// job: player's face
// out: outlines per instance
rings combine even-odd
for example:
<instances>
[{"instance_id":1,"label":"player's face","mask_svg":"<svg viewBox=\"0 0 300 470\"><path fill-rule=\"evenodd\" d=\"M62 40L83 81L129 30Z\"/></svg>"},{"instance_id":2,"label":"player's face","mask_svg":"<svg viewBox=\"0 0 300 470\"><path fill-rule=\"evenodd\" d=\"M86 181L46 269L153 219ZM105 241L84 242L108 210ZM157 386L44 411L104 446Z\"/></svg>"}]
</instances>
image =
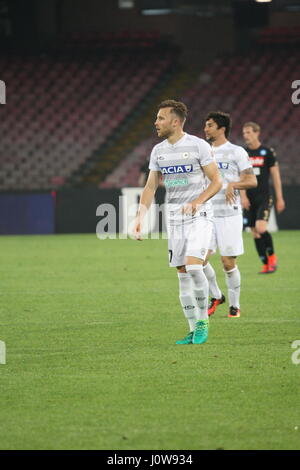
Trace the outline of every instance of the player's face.
<instances>
[{"instance_id":1,"label":"player's face","mask_svg":"<svg viewBox=\"0 0 300 470\"><path fill-rule=\"evenodd\" d=\"M248 126L243 128L243 137L245 142L247 146L257 143L258 136L258 132L255 132L252 127L248 127Z\"/></svg>"},{"instance_id":2,"label":"player's face","mask_svg":"<svg viewBox=\"0 0 300 470\"><path fill-rule=\"evenodd\" d=\"M205 124L204 131L206 138L206 140L212 143L213 142L218 139L218 138L224 134L224 128L218 128L218 126L216 122L212 119L208 119Z\"/></svg>"},{"instance_id":3,"label":"player's face","mask_svg":"<svg viewBox=\"0 0 300 470\"><path fill-rule=\"evenodd\" d=\"M154 124L159 138L167 138L173 135L175 128L174 124L176 119L174 115L171 111L171 108L161 108L158 113L157 116L156 120Z\"/></svg>"}]
</instances>

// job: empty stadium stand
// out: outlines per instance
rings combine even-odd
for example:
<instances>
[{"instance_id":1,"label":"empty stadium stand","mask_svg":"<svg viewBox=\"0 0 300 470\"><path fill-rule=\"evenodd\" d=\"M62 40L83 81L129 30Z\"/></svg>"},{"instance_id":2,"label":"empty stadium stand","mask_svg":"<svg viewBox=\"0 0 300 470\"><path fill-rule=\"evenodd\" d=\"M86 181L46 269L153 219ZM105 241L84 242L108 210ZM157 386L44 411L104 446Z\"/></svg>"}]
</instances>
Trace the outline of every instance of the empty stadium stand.
<instances>
[{"instance_id":1,"label":"empty stadium stand","mask_svg":"<svg viewBox=\"0 0 300 470\"><path fill-rule=\"evenodd\" d=\"M120 126L158 83L172 62L173 53L167 51L158 55L147 43L147 54L144 47L102 51L90 58L84 56L64 58L45 56L21 58L8 56L0 58L1 79L7 84L7 103L0 108L0 190L29 190L54 188L61 185L88 160L92 153L112 136Z\"/></svg>"},{"instance_id":2,"label":"empty stadium stand","mask_svg":"<svg viewBox=\"0 0 300 470\"><path fill-rule=\"evenodd\" d=\"M7 103L0 106L0 190L31 190L56 188L72 181L72 176L77 175L77 182L91 173L88 183L102 187L137 186L140 167L149 156L152 146L158 141L154 131L152 116L143 133L137 128L131 127L130 132L135 135L135 140L128 137L126 146L118 137L120 126L126 128L126 124L141 107L153 90L157 90L167 71L174 62L174 51L152 47L158 39L157 35L137 33L136 36L124 33L112 37L108 33L99 37L76 38L78 48L84 52L81 56L59 56L18 57L8 56L0 57L0 78L7 84ZM263 48L248 55L218 58L199 73L192 83L175 96L170 88L171 97L182 100L189 106L189 116L186 126L188 132L202 136L203 120L208 111L219 109L230 112L233 120L232 141L242 144L241 131L243 123L250 120L258 121L262 128L262 138L264 143L275 147L280 161L283 184L300 184L298 151L300 144L299 124L300 106L292 103L292 81L300 79L300 56L297 49L290 53ZM106 170L93 174L93 166L102 155L101 150L112 140L119 144L119 155L109 154L110 164L104 161ZM100 52L90 57L84 53L97 39ZM109 48L102 47L106 40ZM141 47L131 47L138 42ZM123 159L119 165L120 154Z\"/></svg>"},{"instance_id":3,"label":"empty stadium stand","mask_svg":"<svg viewBox=\"0 0 300 470\"><path fill-rule=\"evenodd\" d=\"M202 71L194 85L184 92L180 98L189 106L189 116L186 126L187 131L203 138L203 119L210 110L222 110L230 113L233 120L233 129L230 137L233 142L243 145L241 133L243 124L247 121L257 121L262 127L262 141L276 149L281 168L282 180L284 184L300 184L300 165L299 161L300 137L299 131L300 117L300 105L293 104L291 98L293 90L291 86L294 80L300 79L300 57L299 52L289 54L270 51L266 52L254 52L247 56L239 56L217 59ZM149 131L149 136L132 149L127 158L107 177L102 186L106 187L117 186L137 186L140 165L149 157L152 146L158 141L153 132Z\"/></svg>"}]
</instances>

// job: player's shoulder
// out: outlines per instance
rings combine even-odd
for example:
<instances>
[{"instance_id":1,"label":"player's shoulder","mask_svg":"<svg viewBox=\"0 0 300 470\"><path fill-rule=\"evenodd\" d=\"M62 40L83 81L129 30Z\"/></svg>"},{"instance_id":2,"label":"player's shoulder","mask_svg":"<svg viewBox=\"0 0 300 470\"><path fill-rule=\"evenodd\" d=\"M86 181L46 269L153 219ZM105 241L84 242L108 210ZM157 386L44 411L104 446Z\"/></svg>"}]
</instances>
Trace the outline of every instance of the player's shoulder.
<instances>
[{"instance_id":1,"label":"player's shoulder","mask_svg":"<svg viewBox=\"0 0 300 470\"><path fill-rule=\"evenodd\" d=\"M204 141L205 143L204 139L201 138L193 134L186 133L185 138L186 136L186 140L193 142L199 142Z\"/></svg>"},{"instance_id":2,"label":"player's shoulder","mask_svg":"<svg viewBox=\"0 0 300 470\"><path fill-rule=\"evenodd\" d=\"M248 154L244 147L241 146L233 143L229 141L228 141L226 145L227 145L228 149L230 149L234 155L238 157L240 156L244 156L248 157Z\"/></svg>"},{"instance_id":3,"label":"player's shoulder","mask_svg":"<svg viewBox=\"0 0 300 470\"><path fill-rule=\"evenodd\" d=\"M272 147L261 145L260 150L260 155L265 156L276 156L276 153L273 147Z\"/></svg>"},{"instance_id":4,"label":"player's shoulder","mask_svg":"<svg viewBox=\"0 0 300 470\"><path fill-rule=\"evenodd\" d=\"M230 141L227 141L226 144L226 146L234 151L239 151L240 149L244 150L244 148L242 146L235 144Z\"/></svg>"},{"instance_id":5,"label":"player's shoulder","mask_svg":"<svg viewBox=\"0 0 300 470\"><path fill-rule=\"evenodd\" d=\"M195 135L190 134L186 134L186 138L185 143L190 143L188 144L199 146L197 147L207 149L207 148L211 149L211 147L206 140Z\"/></svg>"},{"instance_id":6,"label":"player's shoulder","mask_svg":"<svg viewBox=\"0 0 300 470\"><path fill-rule=\"evenodd\" d=\"M166 147L167 143L168 143L167 139L166 139L161 142L160 142L153 146L152 151L152 152L150 153L155 154L160 151L165 147Z\"/></svg>"}]
</instances>

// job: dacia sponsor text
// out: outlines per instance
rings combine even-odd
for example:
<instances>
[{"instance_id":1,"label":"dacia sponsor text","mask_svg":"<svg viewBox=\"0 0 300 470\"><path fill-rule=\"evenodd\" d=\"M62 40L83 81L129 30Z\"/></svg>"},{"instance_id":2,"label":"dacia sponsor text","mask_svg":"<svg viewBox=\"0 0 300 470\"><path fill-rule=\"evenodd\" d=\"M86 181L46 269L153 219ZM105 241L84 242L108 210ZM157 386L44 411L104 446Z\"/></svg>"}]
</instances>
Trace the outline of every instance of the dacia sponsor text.
<instances>
[{"instance_id":1,"label":"dacia sponsor text","mask_svg":"<svg viewBox=\"0 0 300 470\"><path fill-rule=\"evenodd\" d=\"M191 173L193 170L193 165L189 164L191 165L178 165L163 167L161 167L161 171L163 175L178 174L187 173Z\"/></svg>"}]
</instances>

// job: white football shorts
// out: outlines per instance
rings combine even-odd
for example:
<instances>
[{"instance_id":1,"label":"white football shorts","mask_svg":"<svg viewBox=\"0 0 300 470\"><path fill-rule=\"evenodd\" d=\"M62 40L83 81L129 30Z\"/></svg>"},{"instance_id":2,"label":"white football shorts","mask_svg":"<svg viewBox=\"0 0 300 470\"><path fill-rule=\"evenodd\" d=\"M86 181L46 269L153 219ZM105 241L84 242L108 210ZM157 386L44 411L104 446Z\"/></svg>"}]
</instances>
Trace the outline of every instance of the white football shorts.
<instances>
[{"instance_id":1,"label":"white football shorts","mask_svg":"<svg viewBox=\"0 0 300 470\"><path fill-rule=\"evenodd\" d=\"M242 214L237 214L237 215L225 217L215 217L213 220L213 231L209 249L214 252L218 249L221 256L238 256L244 253L243 238L242 234L243 230L243 218Z\"/></svg>"},{"instance_id":2,"label":"white football shorts","mask_svg":"<svg viewBox=\"0 0 300 470\"><path fill-rule=\"evenodd\" d=\"M212 220L201 216L196 218L190 223L171 226L168 227L168 236L169 264L171 267L184 266L186 265L186 256L192 256L205 260L208 252L209 246L212 236L213 228L213 224Z\"/></svg>"}]
</instances>

